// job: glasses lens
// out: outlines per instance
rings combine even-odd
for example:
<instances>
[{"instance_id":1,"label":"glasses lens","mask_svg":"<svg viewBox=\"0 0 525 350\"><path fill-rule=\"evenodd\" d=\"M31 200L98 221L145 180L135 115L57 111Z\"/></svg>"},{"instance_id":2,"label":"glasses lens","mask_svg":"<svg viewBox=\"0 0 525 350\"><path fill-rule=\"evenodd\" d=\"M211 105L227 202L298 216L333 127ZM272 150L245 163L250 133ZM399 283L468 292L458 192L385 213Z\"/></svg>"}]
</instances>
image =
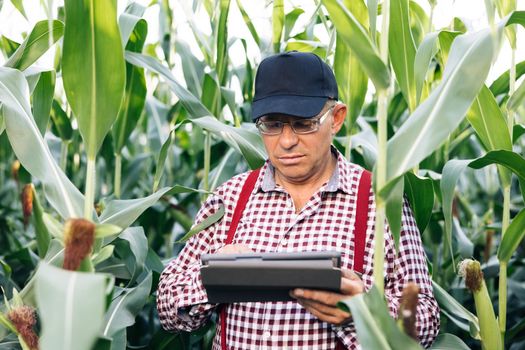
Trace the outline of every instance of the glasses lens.
<instances>
[{"instance_id":1,"label":"glasses lens","mask_svg":"<svg viewBox=\"0 0 525 350\"><path fill-rule=\"evenodd\" d=\"M262 121L258 123L259 130L263 133L270 134L278 134L282 131L283 125L283 123L279 121Z\"/></svg>"},{"instance_id":2,"label":"glasses lens","mask_svg":"<svg viewBox=\"0 0 525 350\"><path fill-rule=\"evenodd\" d=\"M292 124L293 128L296 133L309 133L315 131L317 126L317 120L307 119L303 119L305 120L296 120L292 122Z\"/></svg>"}]
</instances>

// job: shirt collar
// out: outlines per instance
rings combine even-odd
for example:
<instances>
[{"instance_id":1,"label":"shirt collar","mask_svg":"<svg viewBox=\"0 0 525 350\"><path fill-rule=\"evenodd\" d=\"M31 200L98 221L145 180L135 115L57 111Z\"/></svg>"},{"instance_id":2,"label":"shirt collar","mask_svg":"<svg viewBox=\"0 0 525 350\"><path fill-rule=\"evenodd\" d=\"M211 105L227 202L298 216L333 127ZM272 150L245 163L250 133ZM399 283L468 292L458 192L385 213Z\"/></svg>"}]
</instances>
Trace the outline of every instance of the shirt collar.
<instances>
[{"instance_id":1,"label":"shirt collar","mask_svg":"<svg viewBox=\"0 0 525 350\"><path fill-rule=\"evenodd\" d=\"M334 146L331 146L331 151L337 158L336 168L326 185L324 187L323 192L336 192L340 190L348 194L353 194L356 190L352 188L351 177L351 172L355 171L354 168ZM262 168L256 188L265 192L273 191L277 189L274 174L274 167L268 159Z\"/></svg>"}]
</instances>

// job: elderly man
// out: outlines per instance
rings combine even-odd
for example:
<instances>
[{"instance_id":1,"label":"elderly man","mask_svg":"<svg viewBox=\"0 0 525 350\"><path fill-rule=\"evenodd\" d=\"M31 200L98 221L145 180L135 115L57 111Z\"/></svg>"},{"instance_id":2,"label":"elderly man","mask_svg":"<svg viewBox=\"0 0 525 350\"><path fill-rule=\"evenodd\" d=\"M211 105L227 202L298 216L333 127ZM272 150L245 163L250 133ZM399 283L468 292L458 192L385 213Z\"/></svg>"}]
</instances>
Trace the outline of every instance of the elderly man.
<instances>
[{"instance_id":1,"label":"elderly man","mask_svg":"<svg viewBox=\"0 0 525 350\"><path fill-rule=\"evenodd\" d=\"M213 349L353 349L359 347L351 316L335 306L343 298L365 292L373 285L374 197L370 190L370 176L362 168L347 161L331 144L333 138L341 128L347 112L346 105L337 102L338 90L333 71L318 57L312 53L289 52L268 57L261 62L256 76L253 106L253 118L262 136L269 158L259 172L248 172L234 177L218 188L206 201L197 215L196 224L215 213L223 205L226 212L221 220L192 237L178 257L167 266L161 277L157 300L161 324L168 330L195 330L207 322L218 305L209 303L200 276L200 256L205 253L337 251L341 253L342 276L340 293L299 289L290 292L295 301L236 303L223 307L213 345ZM395 252L392 235L387 232L385 240L385 295L391 314L396 316L403 286L410 281L417 283L420 289L416 320L418 336L424 347L431 344L439 330L439 310L434 297L418 230L408 205L404 203L399 252ZM242 196L247 201L238 221L233 215ZM234 233L228 234L231 225Z\"/></svg>"}]
</instances>

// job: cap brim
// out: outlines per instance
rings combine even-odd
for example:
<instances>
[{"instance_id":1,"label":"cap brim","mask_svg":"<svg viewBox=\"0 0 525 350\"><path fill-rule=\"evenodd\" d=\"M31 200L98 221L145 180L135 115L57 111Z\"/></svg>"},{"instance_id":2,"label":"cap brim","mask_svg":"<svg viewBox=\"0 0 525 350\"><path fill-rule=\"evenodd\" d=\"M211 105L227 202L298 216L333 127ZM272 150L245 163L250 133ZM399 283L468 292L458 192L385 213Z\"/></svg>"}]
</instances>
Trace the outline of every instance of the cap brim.
<instances>
[{"instance_id":1,"label":"cap brim","mask_svg":"<svg viewBox=\"0 0 525 350\"><path fill-rule=\"evenodd\" d=\"M282 114L305 118L309 118L314 117L320 113L325 104L328 99L327 97L317 97L288 95L279 95L277 96L269 96L252 102L252 119L255 120L262 116L270 114Z\"/></svg>"}]
</instances>

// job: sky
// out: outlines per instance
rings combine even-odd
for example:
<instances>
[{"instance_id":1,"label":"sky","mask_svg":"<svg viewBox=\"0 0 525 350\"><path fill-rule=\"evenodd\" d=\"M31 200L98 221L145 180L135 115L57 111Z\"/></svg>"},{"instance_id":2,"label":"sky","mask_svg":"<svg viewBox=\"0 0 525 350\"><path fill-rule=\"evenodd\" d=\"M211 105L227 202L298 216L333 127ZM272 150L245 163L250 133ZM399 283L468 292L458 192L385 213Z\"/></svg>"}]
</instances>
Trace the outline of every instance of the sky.
<instances>
[{"instance_id":1,"label":"sky","mask_svg":"<svg viewBox=\"0 0 525 350\"><path fill-rule=\"evenodd\" d=\"M437 0L433 22L434 28L438 29L448 26L453 17L459 17L465 22L469 30L476 30L487 27L484 0ZM46 15L41 5L35 6L35 0L25 0L24 4L28 17L28 21L13 7L10 0L3 0L3 5L0 11L0 34L14 40L21 41L23 32L30 30L33 24L39 20L45 19ZM207 34L211 34L211 28L206 27L208 21L199 21L199 14L204 14L204 8L194 14L187 0L169 0L174 12L174 22L180 37L189 40L193 40L191 27L188 19L193 18L200 30ZM271 24L272 2L268 0L240 0L252 19L259 33L268 40L271 40ZM243 36L250 37L238 9L235 1L231 1L228 29L230 36ZM147 42L157 42L159 34L158 21L159 5L152 5L146 10L145 17L149 26ZM298 27L308 21L315 8L315 0L286 0L285 5L285 12L289 11L294 7L302 7L306 12L298 18ZM506 42L500 52L499 57L489 75L487 83L492 81L510 66L510 48ZM525 45L519 43L525 43L525 34L523 28L519 27L518 32L518 50L516 56L516 63L525 60ZM243 63L243 49L239 41L232 48L232 61L234 65ZM255 48L255 42L248 40L248 49L253 55L252 60L260 61L259 50ZM38 3L51 3L53 8L63 4L63 0L44 0ZM38 62L38 65L51 66L52 59L49 55ZM127 4L126 0L118 0L118 13L122 12ZM427 12L430 8L427 0L416 0ZM525 10L525 0L517 0L517 9ZM197 57L202 56L196 46L191 49ZM329 40L323 32L319 31L320 40ZM152 0L138 0L137 2L147 5ZM0 65L5 60L0 54ZM173 72L178 76L180 72Z\"/></svg>"}]
</instances>

